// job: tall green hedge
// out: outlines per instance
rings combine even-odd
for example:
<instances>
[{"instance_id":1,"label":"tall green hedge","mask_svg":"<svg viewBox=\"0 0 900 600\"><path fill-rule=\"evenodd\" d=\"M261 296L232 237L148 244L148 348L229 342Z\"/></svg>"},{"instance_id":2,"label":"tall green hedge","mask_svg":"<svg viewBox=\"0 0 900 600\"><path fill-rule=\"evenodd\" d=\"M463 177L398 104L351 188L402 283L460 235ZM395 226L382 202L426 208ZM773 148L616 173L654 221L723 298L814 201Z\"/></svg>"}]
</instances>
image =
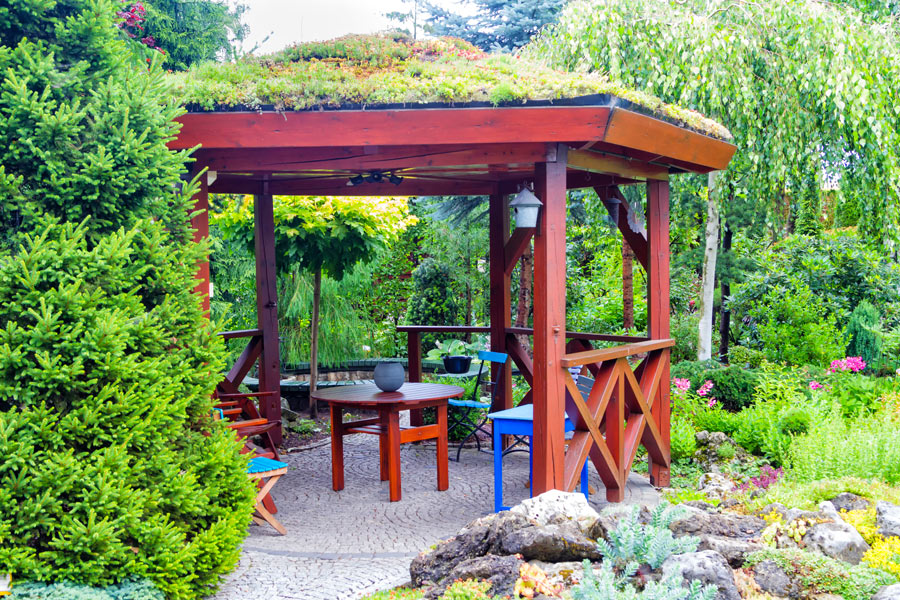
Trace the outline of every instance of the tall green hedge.
<instances>
[{"instance_id":1,"label":"tall green hedge","mask_svg":"<svg viewBox=\"0 0 900 600\"><path fill-rule=\"evenodd\" d=\"M187 154L168 151L165 144L178 130L172 120L182 110L170 103L159 67L117 27L118 0L10 0L0 8L0 226L0 572L12 571L15 581L64 582L100 587L137 579L149 580L171 599L195 599L212 593L221 575L233 567L248 526L254 492L232 431L210 419L210 396L224 366L224 349L201 311L200 298L194 293L196 266L207 248L192 243L189 216L194 185L184 182Z\"/></svg>"}]
</instances>

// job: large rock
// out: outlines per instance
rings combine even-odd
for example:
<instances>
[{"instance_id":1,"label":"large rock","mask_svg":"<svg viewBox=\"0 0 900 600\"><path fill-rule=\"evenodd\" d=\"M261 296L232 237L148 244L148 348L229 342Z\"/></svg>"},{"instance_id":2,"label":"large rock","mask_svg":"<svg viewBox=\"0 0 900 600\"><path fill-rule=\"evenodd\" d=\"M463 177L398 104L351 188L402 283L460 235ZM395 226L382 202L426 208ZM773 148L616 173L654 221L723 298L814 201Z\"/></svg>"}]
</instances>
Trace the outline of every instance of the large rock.
<instances>
[{"instance_id":1,"label":"large rock","mask_svg":"<svg viewBox=\"0 0 900 600\"><path fill-rule=\"evenodd\" d=\"M808 530L803 539L808 549L856 565L861 561L863 554L871 548L856 530L850 525L842 521L816 523Z\"/></svg>"},{"instance_id":2,"label":"large rock","mask_svg":"<svg viewBox=\"0 0 900 600\"><path fill-rule=\"evenodd\" d=\"M670 528L676 537L690 535L703 537L711 535L715 536L742 539L750 539L758 536L766 526L765 521L759 517L706 511L691 507L685 507L685 514L671 524Z\"/></svg>"},{"instance_id":3,"label":"large rock","mask_svg":"<svg viewBox=\"0 0 900 600\"><path fill-rule=\"evenodd\" d=\"M698 490L710 498L714 498L721 499L734 490L736 486L728 477L716 472L708 472L700 476L697 486Z\"/></svg>"},{"instance_id":4,"label":"large rock","mask_svg":"<svg viewBox=\"0 0 900 600\"><path fill-rule=\"evenodd\" d=\"M843 510L850 511L867 509L870 504L870 501L862 497L852 493L847 492L843 492L830 500L833 505L838 511Z\"/></svg>"},{"instance_id":5,"label":"large rock","mask_svg":"<svg viewBox=\"0 0 900 600\"><path fill-rule=\"evenodd\" d=\"M747 452L732 439L722 432L713 432L701 431L696 434L698 449L694 454L693 459L701 469L707 472L719 473L723 464L751 464L755 462L755 458ZM721 447L727 445L733 449L733 457L724 459L719 456Z\"/></svg>"},{"instance_id":6,"label":"large rock","mask_svg":"<svg viewBox=\"0 0 900 600\"><path fill-rule=\"evenodd\" d=\"M527 499L510 509L510 513L519 514L535 521L542 525L548 524L552 521L558 519L558 515L564 515L567 519L574 520L583 531L593 524L600 515L589 505L584 495L577 493L568 493L557 490L551 490L532 498Z\"/></svg>"},{"instance_id":7,"label":"large rock","mask_svg":"<svg viewBox=\"0 0 900 600\"><path fill-rule=\"evenodd\" d=\"M472 522L465 527L455 536L439 543L431 549L423 552L414 558L410 566L410 575L412 583L417 586L437 584L444 580L457 565L469 559L492 553L499 553L502 540L514 531L535 525L533 521L521 515L508 512L502 512L487 516Z\"/></svg>"},{"instance_id":8,"label":"large rock","mask_svg":"<svg viewBox=\"0 0 900 600\"><path fill-rule=\"evenodd\" d=\"M900 583L882 587L875 596L873 596L872 600L900 600Z\"/></svg>"},{"instance_id":9,"label":"large rock","mask_svg":"<svg viewBox=\"0 0 900 600\"><path fill-rule=\"evenodd\" d=\"M539 568L545 573L550 584L556 586L561 586L566 589L570 588L583 580L583 562L546 562L534 560L528 563Z\"/></svg>"},{"instance_id":10,"label":"large rock","mask_svg":"<svg viewBox=\"0 0 900 600\"><path fill-rule=\"evenodd\" d=\"M792 581L783 569L774 561L770 560L765 560L752 567L751 572L756 583L762 591L775 596L780 597L798 598L800 591L799 585Z\"/></svg>"},{"instance_id":11,"label":"large rock","mask_svg":"<svg viewBox=\"0 0 900 600\"><path fill-rule=\"evenodd\" d=\"M900 507L885 501L879 501L876 505L876 524L878 528L878 533L886 537L891 536L900 536Z\"/></svg>"},{"instance_id":12,"label":"large rock","mask_svg":"<svg viewBox=\"0 0 900 600\"><path fill-rule=\"evenodd\" d=\"M731 567L735 569L740 568L744 565L747 555L765 548L762 544L741 539L719 536L709 535L702 537L697 549L700 551L709 550L715 551L723 556Z\"/></svg>"},{"instance_id":13,"label":"large rock","mask_svg":"<svg viewBox=\"0 0 900 600\"><path fill-rule=\"evenodd\" d=\"M663 574L667 575L678 569L687 581L699 581L704 584L711 584L716 586L718 590L715 600L741 600L734 578L733 571L724 558L716 552L707 550L699 552L689 553L671 556L662 565Z\"/></svg>"},{"instance_id":14,"label":"large rock","mask_svg":"<svg viewBox=\"0 0 900 600\"><path fill-rule=\"evenodd\" d=\"M596 543L584 535L575 523L562 523L542 526L537 525L516 530L502 539L501 548L504 554L520 554L527 560L537 560L551 562L575 561L586 559L599 560L601 556Z\"/></svg>"},{"instance_id":15,"label":"large rock","mask_svg":"<svg viewBox=\"0 0 900 600\"><path fill-rule=\"evenodd\" d=\"M492 554L471 558L457 564L441 582L429 588L425 596L426 599L433 600L440 597L449 586L456 580L476 579L489 581L491 584L490 595L513 596L515 584L519 576L520 568L524 561L515 556L500 556Z\"/></svg>"}]
</instances>

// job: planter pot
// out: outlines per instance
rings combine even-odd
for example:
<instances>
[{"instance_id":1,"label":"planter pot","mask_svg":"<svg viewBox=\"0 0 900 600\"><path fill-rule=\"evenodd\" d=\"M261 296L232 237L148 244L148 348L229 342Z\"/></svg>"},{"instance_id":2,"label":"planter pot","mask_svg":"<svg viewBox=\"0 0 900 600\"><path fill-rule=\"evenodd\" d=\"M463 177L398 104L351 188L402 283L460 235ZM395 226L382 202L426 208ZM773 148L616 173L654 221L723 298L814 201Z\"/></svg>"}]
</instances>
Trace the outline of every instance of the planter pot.
<instances>
[{"instance_id":1,"label":"planter pot","mask_svg":"<svg viewBox=\"0 0 900 600\"><path fill-rule=\"evenodd\" d=\"M458 374L466 373L470 368L472 357L468 356L457 355L453 356L444 357L443 360L444 367L447 373Z\"/></svg>"},{"instance_id":2,"label":"planter pot","mask_svg":"<svg viewBox=\"0 0 900 600\"><path fill-rule=\"evenodd\" d=\"M375 367L373 377L376 386L383 391L388 392L393 392L399 389L403 385L405 378L405 373L402 364L398 362L381 362Z\"/></svg>"}]
</instances>

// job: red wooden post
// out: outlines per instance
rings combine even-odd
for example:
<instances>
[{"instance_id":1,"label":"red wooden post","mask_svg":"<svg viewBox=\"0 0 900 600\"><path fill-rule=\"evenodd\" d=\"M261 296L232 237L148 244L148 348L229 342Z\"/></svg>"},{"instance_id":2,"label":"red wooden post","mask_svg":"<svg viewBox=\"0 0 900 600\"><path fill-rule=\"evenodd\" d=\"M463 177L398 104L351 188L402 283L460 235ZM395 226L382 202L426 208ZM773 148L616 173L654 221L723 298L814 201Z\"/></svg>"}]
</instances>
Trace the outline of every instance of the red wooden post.
<instances>
[{"instance_id":1,"label":"red wooden post","mask_svg":"<svg viewBox=\"0 0 900 600\"><path fill-rule=\"evenodd\" d=\"M258 328L262 331L263 344L259 364L259 392L274 392L260 397L260 412L270 422L277 422L277 426L271 430L274 443L279 445L282 441L280 383L280 364L277 313L277 298L273 204L273 196L269 193L268 180L263 180L260 193L256 195L254 204L256 279Z\"/></svg>"},{"instance_id":2,"label":"red wooden post","mask_svg":"<svg viewBox=\"0 0 900 600\"><path fill-rule=\"evenodd\" d=\"M534 422L533 453L533 491L536 495L552 489L564 489L565 454L564 429L565 382L560 362L566 342L566 184L567 147L560 145L556 162L538 163L535 167L535 193L544 203L540 213L534 251L534 323L533 338L534 362L533 385Z\"/></svg>"},{"instance_id":3,"label":"red wooden post","mask_svg":"<svg viewBox=\"0 0 900 600\"><path fill-rule=\"evenodd\" d=\"M196 202L194 207L194 211L203 211L191 217L191 225L194 230L194 242L201 242L209 237L209 230L208 173L200 175L200 187L195 197ZM195 289L201 295L204 312L209 316L210 302L210 268L208 254L205 259L198 266L198 282Z\"/></svg>"},{"instance_id":4,"label":"red wooden post","mask_svg":"<svg viewBox=\"0 0 900 600\"><path fill-rule=\"evenodd\" d=\"M647 183L648 265L648 335L653 341L670 337L669 258L669 187L667 181L652 181ZM656 397L647 400L653 404L651 410L660 433L667 455L670 442L670 375L668 354L664 354L660 384ZM670 473L667 465L654 463L651 458L650 472L652 484L661 487L668 486Z\"/></svg>"},{"instance_id":5,"label":"red wooden post","mask_svg":"<svg viewBox=\"0 0 900 600\"><path fill-rule=\"evenodd\" d=\"M492 351L507 353L506 344L506 331L511 325L510 277L507 273L505 250L509 235L509 212L506 195L495 194L490 197L489 214L489 251L490 273L490 342ZM512 408L512 391L511 366L503 369L503 379L498 388L498 393L491 408L491 412ZM496 381L499 365L493 364L492 380Z\"/></svg>"}]
</instances>

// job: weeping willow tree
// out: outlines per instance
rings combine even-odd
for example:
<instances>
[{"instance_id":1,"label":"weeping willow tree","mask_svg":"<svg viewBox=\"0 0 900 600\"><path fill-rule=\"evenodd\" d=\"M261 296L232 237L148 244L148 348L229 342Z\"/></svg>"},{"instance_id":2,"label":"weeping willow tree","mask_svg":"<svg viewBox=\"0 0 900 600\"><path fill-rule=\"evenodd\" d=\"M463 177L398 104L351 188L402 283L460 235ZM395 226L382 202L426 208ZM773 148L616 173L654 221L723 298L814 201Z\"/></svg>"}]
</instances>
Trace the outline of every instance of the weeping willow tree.
<instances>
[{"instance_id":1,"label":"weeping willow tree","mask_svg":"<svg viewBox=\"0 0 900 600\"><path fill-rule=\"evenodd\" d=\"M855 201L861 237L877 246L892 250L900 239L900 160L900 101L896 83L900 78L900 27L896 18L862 11L853 6L813 0L754 0L738 2L719 0L579 0L566 7L558 23L549 27L523 51L526 55L572 71L601 72L628 86L654 94L664 101L695 109L729 127L738 150L727 170L716 178L716 191L707 195L726 227L740 205L754 205L753 219L767 222L775 240L790 229L815 231L823 210L819 204L825 179L838 183L842 197ZM706 235L718 236L718 228ZM712 319L711 311L700 318Z\"/></svg>"}]
</instances>

